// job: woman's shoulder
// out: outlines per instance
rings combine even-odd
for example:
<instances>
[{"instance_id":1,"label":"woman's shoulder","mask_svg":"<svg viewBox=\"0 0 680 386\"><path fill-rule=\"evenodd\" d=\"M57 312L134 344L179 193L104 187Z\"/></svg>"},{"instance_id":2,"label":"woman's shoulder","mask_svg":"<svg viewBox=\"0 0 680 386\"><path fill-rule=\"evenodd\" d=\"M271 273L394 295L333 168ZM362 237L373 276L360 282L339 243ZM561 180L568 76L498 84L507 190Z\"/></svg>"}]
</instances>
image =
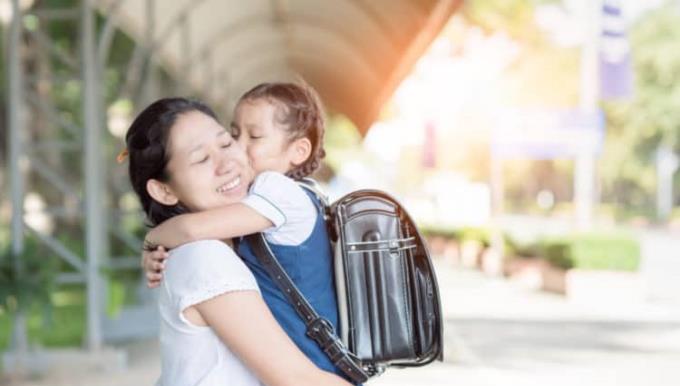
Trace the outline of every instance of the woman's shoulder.
<instances>
[{"instance_id":1,"label":"woman's shoulder","mask_svg":"<svg viewBox=\"0 0 680 386\"><path fill-rule=\"evenodd\" d=\"M202 240L186 243L179 246L170 251L170 256L176 257L196 254L200 253L201 255L228 254L234 254L233 249L223 241L211 239L209 240Z\"/></svg>"},{"instance_id":2,"label":"woman's shoulder","mask_svg":"<svg viewBox=\"0 0 680 386\"><path fill-rule=\"evenodd\" d=\"M236 254L230 246L220 240L202 240L184 244L170 251L169 257L166 264L166 275L168 279L176 282L210 278L228 281L230 277L240 280L254 280L251 273L240 258Z\"/></svg>"}]
</instances>

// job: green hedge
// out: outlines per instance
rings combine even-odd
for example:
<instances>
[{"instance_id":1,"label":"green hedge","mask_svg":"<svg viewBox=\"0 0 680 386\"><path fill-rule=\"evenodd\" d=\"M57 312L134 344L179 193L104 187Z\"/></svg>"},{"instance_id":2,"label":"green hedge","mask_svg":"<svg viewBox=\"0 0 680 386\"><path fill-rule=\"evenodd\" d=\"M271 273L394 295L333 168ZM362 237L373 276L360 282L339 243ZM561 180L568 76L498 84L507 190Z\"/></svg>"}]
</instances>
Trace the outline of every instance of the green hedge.
<instances>
[{"instance_id":1,"label":"green hedge","mask_svg":"<svg viewBox=\"0 0 680 386\"><path fill-rule=\"evenodd\" d=\"M586 234L577 234L557 239L549 239L541 241L542 256L554 266L566 269L573 268L591 270L635 271L639 269L640 260L640 246L636 239L626 234L604 234L588 233Z\"/></svg>"},{"instance_id":2,"label":"green hedge","mask_svg":"<svg viewBox=\"0 0 680 386\"><path fill-rule=\"evenodd\" d=\"M566 269L574 268L592 270L636 271L639 267L640 261L640 249L639 244L635 238L625 232L611 233L579 233L566 236L543 239L532 243L520 243L505 234L505 255L510 256L537 257L546 259L551 265ZM427 236L436 236L455 239L460 241L469 240L477 240L487 248L490 244L490 233L488 229L476 227L467 227L454 229L428 226L421 226L420 231Z\"/></svg>"},{"instance_id":3,"label":"green hedge","mask_svg":"<svg viewBox=\"0 0 680 386\"><path fill-rule=\"evenodd\" d=\"M455 239L459 239L460 235L458 229L449 227L444 227L429 225L419 224L418 229L423 237L441 237Z\"/></svg>"},{"instance_id":4,"label":"green hedge","mask_svg":"<svg viewBox=\"0 0 680 386\"><path fill-rule=\"evenodd\" d=\"M468 240L473 240L478 241L486 247L490 246L490 233L488 229L480 227L463 227L459 228L443 227L424 225L420 225L419 228L420 232L425 236L432 237L442 237L449 238L461 241Z\"/></svg>"},{"instance_id":5,"label":"green hedge","mask_svg":"<svg viewBox=\"0 0 680 386\"><path fill-rule=\"evenodd\" d=\"M86 288L81 285L70 285L51 294L53 306L47 312L40 306L32 307L28 319L28 330L29 340L46 347L76 347L82 344L86 330ZM108 279L108 299L106 310L108 317L116 317L125 305L132 303L134 288L121 281ZM0 352L8 348L13 320L13 316L0 306Z\"/></svg>"},{"instance_id":6,"label":"green hedge","mask_svg":"<svg viewBox=\"0 0 680 386\"><path fill-rule=\"evenodd\" d=\"M48 347L67 347L80 346L86 333L85 294L83 288L74 287L56 292L52 296L54 305L51 311L47 313L40 307L33 307L28 314L27 324L29 341ZM13 320L13 315L0 308L0 351L6 350L9 345Z\"/></svg>"}]
</instances>

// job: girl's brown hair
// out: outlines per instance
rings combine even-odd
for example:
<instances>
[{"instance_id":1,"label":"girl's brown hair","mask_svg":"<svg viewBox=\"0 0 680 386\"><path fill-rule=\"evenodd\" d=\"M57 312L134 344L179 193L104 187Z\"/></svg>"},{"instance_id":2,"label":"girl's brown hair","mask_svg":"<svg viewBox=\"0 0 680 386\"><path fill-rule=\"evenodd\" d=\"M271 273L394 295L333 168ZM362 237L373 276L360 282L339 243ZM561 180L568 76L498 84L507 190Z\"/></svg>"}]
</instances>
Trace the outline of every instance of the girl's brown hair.
<instances>
[{"instance_id":1,"label":"girl's brown hair","mask_svg":"<svg viewBox=\"0 0 680 386\"><path fill-rule=\"evenodd\" d=\"M264 99L277 106L277 112L275 116L276 123L282 125L289 136L290 141L307 137L312 145L311 154L307 160L287 172L287 176L297 180L310 175L319 168L321 160L325 157L323 142L325 131L325 125L322 106L318 95L311 87L305 84L274 82L274 83L261 83L245 93L239 100L239 104L245 101L252 101L260 99ZM233 133L238 138L239 133Z\"/></svg>"}]
</instances>

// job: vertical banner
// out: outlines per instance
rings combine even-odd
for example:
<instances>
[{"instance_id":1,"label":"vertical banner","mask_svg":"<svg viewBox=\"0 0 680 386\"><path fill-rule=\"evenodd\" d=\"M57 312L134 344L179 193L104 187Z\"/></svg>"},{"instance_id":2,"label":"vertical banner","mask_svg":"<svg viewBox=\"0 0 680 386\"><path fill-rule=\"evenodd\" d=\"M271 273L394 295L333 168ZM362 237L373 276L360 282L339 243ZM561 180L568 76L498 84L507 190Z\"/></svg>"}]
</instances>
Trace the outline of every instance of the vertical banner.
<instances>
[{"instance_id":1,"label":"vertical banner","mask_svg":"<svg viewBox=\"0 0 680 386\"><path fill-rule=\"evenodd\" d=\"M601 98L605 100L616 99L622 99L630 97L633 91L633 74L629 42L626 33L626 25L622 10L622 0L603 0L602 11L602 21L600 57L600 84Z\"/></svg>"}]
</instances>

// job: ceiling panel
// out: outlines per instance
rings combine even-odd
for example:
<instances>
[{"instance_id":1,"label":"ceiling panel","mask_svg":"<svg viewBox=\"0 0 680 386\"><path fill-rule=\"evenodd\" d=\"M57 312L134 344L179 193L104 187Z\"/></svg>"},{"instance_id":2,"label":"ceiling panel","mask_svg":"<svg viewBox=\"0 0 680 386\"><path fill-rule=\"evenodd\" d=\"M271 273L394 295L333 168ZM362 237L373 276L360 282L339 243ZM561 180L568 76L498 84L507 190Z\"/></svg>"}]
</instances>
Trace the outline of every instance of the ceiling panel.
<instances>
[{"instance_id":1,"label":"ceiling panel","mask_svg":"<svg viewBox=\"0 0 680 386\"><path fill-rule=\"evenodd\" d=\"M242 92L262 81L290 80L300 76L317 89L329 110L344 113L354 121L362 133L366 131L384 102L447 20L463 0L337 0L329 1L307 0L154 0L154 38L157 60L174 76L186 79L212 103L233 104ZM141 43L148 41L147 0L123 0L117 12L110 12L111 5L120 0L98 0L100 11L113 19L121 29Z\"/></svg>"}]
</instances>

